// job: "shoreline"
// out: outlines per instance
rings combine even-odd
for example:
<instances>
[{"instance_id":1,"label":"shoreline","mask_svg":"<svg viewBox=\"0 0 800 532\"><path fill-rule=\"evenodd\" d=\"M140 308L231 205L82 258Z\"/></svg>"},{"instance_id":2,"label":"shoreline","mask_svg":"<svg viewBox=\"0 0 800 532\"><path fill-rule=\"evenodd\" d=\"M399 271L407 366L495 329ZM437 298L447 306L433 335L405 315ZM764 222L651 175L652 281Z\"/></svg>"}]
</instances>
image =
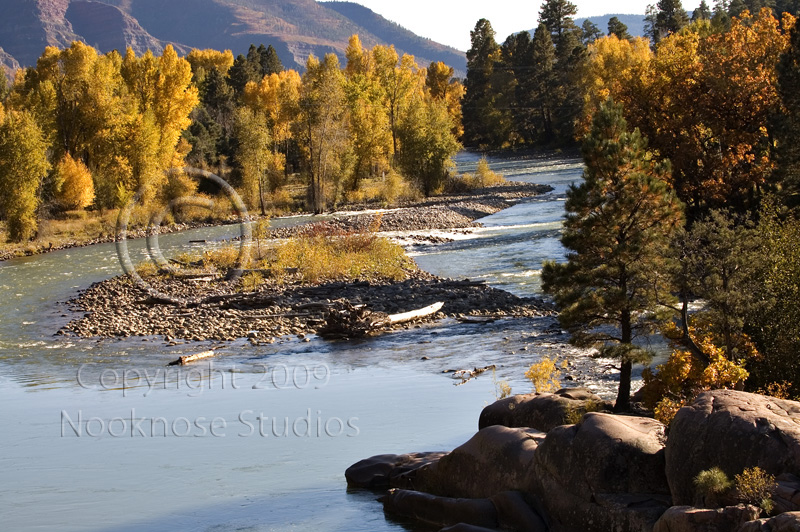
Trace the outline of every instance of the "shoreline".
<instances>
[{"instance_id":1,"label":"shoreline","mask_svg":"<svg viewBox=\"0 0 800 532\"><path fill-rule=\"evenodd\" d=\"M552 190L550 186L509 181L501 184L464 193L441 195L416 202L396 204L390 207L382 208L372 204L349 204L340 206L337 210L323 215L333 217L333 223L343 230L358 231L368 230L375 214L365 214L364 211L384 213L378 231L455 229L477 227L473 220L498 212L523 200ZM72 241L56 245L45 246L43 242L34 249L10 251L0 251L0 262L63 250L116 242L117 234L101 234L93 239ZM203 221L194 223L177 223L158 227L159 234L173 234L194 229L240 223L235 221L224 221L214 222ZM314 222L297 226L268 229L269 238L287 238ZM128 231L127 239L143 239L151 232L152 228L140 228ZM301 216L313 216L313 213L294 213L278 219ZM252 217L249 222L257 221L260 217Z\"/></svg>"}]
</instances>

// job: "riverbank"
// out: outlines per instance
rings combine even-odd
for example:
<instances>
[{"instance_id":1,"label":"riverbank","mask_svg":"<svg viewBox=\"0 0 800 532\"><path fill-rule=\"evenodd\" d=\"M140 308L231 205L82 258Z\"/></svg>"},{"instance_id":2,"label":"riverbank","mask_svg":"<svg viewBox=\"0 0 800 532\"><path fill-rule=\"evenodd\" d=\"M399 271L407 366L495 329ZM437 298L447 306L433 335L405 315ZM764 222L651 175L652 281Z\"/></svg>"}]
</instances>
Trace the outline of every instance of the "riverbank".
<instances>
[{"instance_id":1,"label":"riverbank","mask_svg":"<svg viewBox=\"0 0 800 532\"><path fill-rule=\"evenodd\" d=\"M336 211L325 214L335 220L330 222L346 231L361 231L369 229L375 216L363 212L384 212L377 231L388 231L465 228L474 226L474 220L497 212L527 198L547 192L552 189L548 186L527 183L505 182L500 184L459 194L445 194L415 202L408 202L380 209L370 204L355 204L343 205ZM59 235L17 245L5 244L0 248L0 262L19 257L36 255L60 250L76 248L117 241L115 231L106 224L100 224L97 234L79 236ZM176 233L192 229L237 222L233 221L210 222L204 220L188 223L175 223L159 226L158 234ZM297 233L297 228L276 228L269 231L269 238L285 238ZM145 238L153 229L141 227L127 231L127 239ZM311 215L313 213L295 213L294 215ZM249 216L255 222L259 217Z\"/></svg>"}]
</instances>

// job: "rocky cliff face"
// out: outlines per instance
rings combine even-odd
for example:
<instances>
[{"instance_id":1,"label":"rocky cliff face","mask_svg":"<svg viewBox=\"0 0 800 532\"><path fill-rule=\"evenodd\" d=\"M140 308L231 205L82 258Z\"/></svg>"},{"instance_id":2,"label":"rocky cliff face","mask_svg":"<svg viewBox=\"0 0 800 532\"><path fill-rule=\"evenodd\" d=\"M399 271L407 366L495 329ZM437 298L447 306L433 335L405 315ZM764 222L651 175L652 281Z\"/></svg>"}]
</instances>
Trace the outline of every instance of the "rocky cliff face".
<instances>
[{"instance_id":1,"label":"rocky cliff face","mask_svg":"<svg viewBox=\"0 0 800 532\"><path fill-rule=\"evenodd\" d=\"M159 51L167 44L175 44L157 39L148 33L135 19L123 12L117 7L99 2L81 0L70 2L65 14L65 18L71 25L75 33L79 35L89 44L102 51L117 50L123 53L129 46L138 56L149 50ZM188 48L176 45L180 52L187 52Z\"/></svg>"},{"instance_id":2,"label":"rocky cliff face","mask_svg":"<svg viewBox=\"0 0 800 532\"><path fill-rule=\"evenodd\" d=\"M69 0L0 0L0 12L4 13L0 21L0 46L22 65L33 65L47 46L67 46L74 40L79 39L65 17L69 4Z\"/></svg>"}]
</instances>

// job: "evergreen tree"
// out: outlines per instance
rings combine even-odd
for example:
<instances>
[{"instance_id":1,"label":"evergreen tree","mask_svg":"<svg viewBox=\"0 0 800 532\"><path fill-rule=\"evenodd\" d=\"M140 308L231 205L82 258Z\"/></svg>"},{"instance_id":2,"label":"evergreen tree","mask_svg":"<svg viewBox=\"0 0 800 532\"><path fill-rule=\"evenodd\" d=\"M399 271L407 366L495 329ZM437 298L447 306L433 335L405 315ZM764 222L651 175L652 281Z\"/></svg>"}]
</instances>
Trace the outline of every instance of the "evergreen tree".
<instances>
[{"instance_id":1,"label":"evergreen tree","mask_svg":"<svg viewBox=\"0 0 800 532\"><path fill-rule=\"evenodd\" d=\"M262 75L269 75L274 73L277 74L283 72L284 67L276 51L272 45L269 45L261 56L261 61Z\"/></svg>"},{"instance_id":2,"label":"evergreen tree","mask_svg":"<svg viewBox=\"0 0 800 532\"><path fill-rule=\"evenodd\" d=\"M603 33L595 23L588 19L583 22L581 29L582 29L583 44L587 46L592 43L597 39L603 36Z\"/></svg>"},{"instance_id":3,"label":"evergreen tree","mask_svg":"<svg viewBox=\"0 0 800 532\"><path fill-rule=\"evenodd\" d=\"M538 141L542 143L549 143L555 140L555 134L553 122L553 114L556 103L555 94L557 90L556 83L556 61L555 50L549 32L544 24L540 24L536 30L531 45L531 62L534 66L529 79L529 90L528 103L535 111L538 117L537 131L539 136Z\"/></svg>"},{"instance_id":4,"label":"evergreen tree","mask_svg":"<svg viewBox=\"0 0 800 532\"><path fill-rule=\"evenodd\" d=\"M629 40L633 38L628 31L628 27L623 23L616 17L611 17L608 22L608 35L615 35L618 39L623 40Z\"/></svg>"},{"instance_id":5,"label":"evergreen tree","mask_svg":"<svg viewBox=\"0 0 800 532\"><path fill-rule=\"evenodd\" d=\"M776 0L775 10L778 15L785 13L789 13L796 17L800 15L800 0Z\"/></svg>"},{"instance_id":6,"label":"evergreen tree","mask_svg":"<svg viewBox=\"0 0 800 532\"><path fill-rule=\"evenodd\" d=\"M715 0L715 3L711 19L714 30L719 32L726 31L730 28L730 16L728 12L729 8L729 0Z\"/></svg>"},{"instance_id":7,"label":"evergreen tree","mask_svg":"<svg viewBox=\"0 0 800 532\"><path fill-rule=\"evenodd\" d=\"M485 19L480 19L471 33L471 46L467 53L467 75L465 81L465 95L463 101L463 115L464 137L465 145L476 146L487 143L490 135L486 123L485 117L494 111L493 94L491 83L495 65L500 57L500 49L495 39L495 33L489 21Z\"/></svg>"},{"instance_id":8,"label":"evergreen tree","mask_svg":"<svg viewBox=\"0 0 800 532\"><path fill-rule=\"evenodd\" d=\"M568 189L562 242L569 251L566 263L545 263L542 274L544 290L553 295L560 310L559 321L572 335L572 342L578 346L598 346L601 355L621 359L620 382L615 411L629 410L632 364L646 358L646 353L634 343L637 338L652 331L655 323L654 317L663 303L670 300L667 274L674 266L667 252L672 236L683 224L682 204L664 182L668 177L667 165L655 163L647 151L646 142L638 130L628 131L621 107L607 100L594 115L592 127L583 144L585 168L583 184Z\"/></svg>"},{"instance_id":9,"label":"evergreen tree","mask_svg":"<svg viewBox=\"0 0 800 532\"><path fill-rule=\"evenodd\" d=\"M692 22L700 20L711 20L712 14L706 0L702 0L698 8L694 10L692 17Z\"/></svg>"},{"instance_id":10,"label":"evergreen tree","mask_svg":"<svg viewBox=\"0 0 800 532\"><path fill-rule=\"evenodd\" d=\"M260 63L250 59L241 54L236 57L233 66L229 69L228 76L228 83L233 89L237 96L242 94L247 83L252 81L257 83L262 78L261 74L261 68ZM250 50L255 50L252 44ZM252 55L255 59L255 51ZM248 53L248 57L252 54Z\"/></svg>"},{"instance_id":11,"label":"evergreen tree","mask_svg":"<svg viewBox=\"0 0 800 532\"><path fill-rule=\"evenodd\" d=\"M749 10L747 4L742 0L731 0L728 11L728 14L732 17L739 17L745 10Z\"/></svg>"},{"instance_id":12,"label":"evergreen tree","mask_svg":"<svg viewBox=\"0 0 800 532\"><path fill-rule=\"evenodd\" d=\"M800 29L797 25L791 31L789 48L782 54L777 68L778 80L778 88L784 111L776 116L776 123L774 128L778 151L778 163L776 171L777 180L783 190L787 202L793 206L800 205L800 144L798 140L800 136Z\"/></svg>"},{"instance_id":13,"label":"evergreen tree","mask_svg":"<svg viewBox=\"0 0 800 532\"><path fill-rule=\"evenodd\" d=\"M655 29L657 33L657 41L671 34L676 33L689 24L690 21L686 11L683 7L680 0L659 0L657 4L656 23Z\"/></svg>"},{"instance_id":14,"label":"evergreen tree","mask_svg":"<svg viewBox=\"0 0 800 532\"><path fill-rule=\"evenodd\" d=\"M539 22L545 25L550 31L557 47L562 37L570 32L574 32L577 28L574 23L574 17L578 11L575 4L567 0L545 0L541 7L539 15Z\"/></svg>"}]
</instances>

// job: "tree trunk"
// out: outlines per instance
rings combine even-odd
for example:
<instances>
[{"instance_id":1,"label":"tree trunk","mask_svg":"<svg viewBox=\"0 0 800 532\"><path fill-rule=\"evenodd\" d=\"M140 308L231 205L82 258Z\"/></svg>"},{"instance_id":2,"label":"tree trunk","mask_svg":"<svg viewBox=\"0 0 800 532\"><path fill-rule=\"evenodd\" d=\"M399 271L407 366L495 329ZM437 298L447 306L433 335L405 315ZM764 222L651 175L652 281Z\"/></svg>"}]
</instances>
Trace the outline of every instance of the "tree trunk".
<instances>
[{"instance_id":1,"label":"tree trunk","mask_svg":"<svg viewBox=\"0 0 800 532\"><path fill-rule=\"evenodd\" d=\"M614 412L626 412L630 410L630 394L631 388L632 362L628 359L623 358L621 362L620 381L618 392L614 408Z\"/></svg>"}]
</instances>

